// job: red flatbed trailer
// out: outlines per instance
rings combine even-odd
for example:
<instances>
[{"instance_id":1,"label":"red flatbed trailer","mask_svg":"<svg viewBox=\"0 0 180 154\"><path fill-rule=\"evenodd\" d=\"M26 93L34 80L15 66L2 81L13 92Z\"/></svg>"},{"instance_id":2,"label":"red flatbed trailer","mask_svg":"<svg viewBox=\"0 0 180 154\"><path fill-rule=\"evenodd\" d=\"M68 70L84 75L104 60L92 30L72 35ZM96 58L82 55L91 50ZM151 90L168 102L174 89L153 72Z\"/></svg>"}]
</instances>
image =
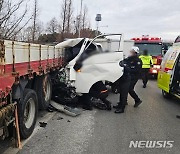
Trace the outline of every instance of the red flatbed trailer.
<instances>
[{"instance_id":1,"label":"red flatbed trailer","mask_svg":"<svg viewBox=\"0 0 180 154\"><path fill-rule=\"evenodd\" d=\"M38 109L46 109L48 106L51 99L52 89L52 80L51 76L55 73L62 67L63 63L63 50L54 46L36 44L4 40L0 40L0 138L4 138L8 136L9 132L9 126L14 124L15 116L15 112L16 104L18 109L19 129L21 138L28 138L32 133L34 129L36 121Z\"/></svg>"}]
</instances>

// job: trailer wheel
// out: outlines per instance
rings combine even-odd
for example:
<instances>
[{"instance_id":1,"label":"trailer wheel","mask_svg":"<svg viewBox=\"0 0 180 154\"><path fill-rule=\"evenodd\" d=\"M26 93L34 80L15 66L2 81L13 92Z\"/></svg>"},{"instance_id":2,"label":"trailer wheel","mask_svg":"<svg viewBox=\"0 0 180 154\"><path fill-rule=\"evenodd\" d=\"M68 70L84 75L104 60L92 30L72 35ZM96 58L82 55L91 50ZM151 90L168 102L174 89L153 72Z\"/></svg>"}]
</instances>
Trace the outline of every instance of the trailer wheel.
<instances>
[{"instance_id":1,"label":"trailer wheel","mask_svg":"<svg viewBox=\"0 0 180 154\"><path fill-rule=\"evenodd\" d=\"M44 76L40 76L36 78L35 83L35 90L37 94L38 98L39 105L39 109L43 110L47 109L50 103L52 94L52 85L51 80L49 76L50 75L46 75Z\"/></svg>"},{"instance_id":2,"label":"trailer wheel","mask_svg":"<svg viewBox=\"0 0 180 154\"><path fill-rule=\"evenodd\" d=\"M34 90L29 89L25 89L24 91L23 98L18 104L18 110L19 124L20 134L22 139L25 139L29 137L32 133L35 127L35 126L37 119L38 107L38 103L37 96Z\"/></svg>"},{"instance_id":3,"label":"trailer wheel","mask_svg":"<svg viewBox=\"0 0 180 154\"><path fill-rule=\"evenodd\" d=\"M162 94L164 98L169 99L173 96L171 94L166 92L167 91L162 90Z\"/></svg>"}]
</instances>

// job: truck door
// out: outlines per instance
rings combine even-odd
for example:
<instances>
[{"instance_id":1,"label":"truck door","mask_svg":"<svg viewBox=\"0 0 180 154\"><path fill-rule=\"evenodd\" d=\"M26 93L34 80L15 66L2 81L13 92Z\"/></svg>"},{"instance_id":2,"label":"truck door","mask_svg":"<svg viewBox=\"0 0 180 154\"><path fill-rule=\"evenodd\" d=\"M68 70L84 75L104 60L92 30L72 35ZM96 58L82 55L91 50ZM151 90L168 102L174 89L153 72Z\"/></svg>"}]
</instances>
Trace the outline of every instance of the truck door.
<instances>
[{"instance_id":1,"label":"truck door","mask_svg":"<svg viewBox=\"0 0 180 154\"><path fill-rule=\"evenodd\" d=\"M177 59L177 62L176 63L173 77L172 84L172 88L174 91L174 93L178 94L176 93L180 94L180 53Z\"/></svg>"}]
</instances>

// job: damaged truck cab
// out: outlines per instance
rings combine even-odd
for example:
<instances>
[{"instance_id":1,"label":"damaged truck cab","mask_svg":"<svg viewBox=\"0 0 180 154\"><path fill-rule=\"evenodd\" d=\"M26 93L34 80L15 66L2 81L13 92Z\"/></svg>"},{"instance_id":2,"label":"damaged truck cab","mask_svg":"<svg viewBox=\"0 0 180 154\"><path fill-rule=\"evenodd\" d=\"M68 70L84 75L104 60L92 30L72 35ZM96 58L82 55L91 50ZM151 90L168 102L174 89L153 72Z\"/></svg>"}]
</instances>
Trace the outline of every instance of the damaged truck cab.
<instances>
[{"instance_id":1,"label":"damaged truck cab","mask_svg":"<svg viewBox=\"0 0 180 154\"><path fill-rule=\"evenodd\" d=\"M80 39L71 39L57 45L56 47L60 48L64 48L65 61L67 64L65 67L65 71L68 73L67 78L66 78L69 83L71 83L71 86L75 87L76 91L77 94L88 93L89 93L90 89L93 85L99 81L108 81L113 83L120 78L123 74L123 68L119 66L119 62L123 59L122 42L120 42L124 40L120 40L119 44L119 48L116 51L112 52L105 52L99 48L95 42L94 41L96 38L95 39L91 41L92 40L86 38L84 39L78 38Z\"/></svg>"}]
</instances>

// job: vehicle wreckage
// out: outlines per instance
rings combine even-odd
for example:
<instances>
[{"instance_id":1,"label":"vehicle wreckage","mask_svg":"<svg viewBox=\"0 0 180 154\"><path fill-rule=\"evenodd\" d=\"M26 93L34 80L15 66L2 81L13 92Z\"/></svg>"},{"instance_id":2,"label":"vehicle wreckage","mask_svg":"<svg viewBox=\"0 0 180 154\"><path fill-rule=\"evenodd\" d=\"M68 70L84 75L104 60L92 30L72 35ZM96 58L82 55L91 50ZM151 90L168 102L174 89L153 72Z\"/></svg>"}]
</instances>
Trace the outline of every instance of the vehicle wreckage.
<instances>
[{"instance_id":1,"label":"vehicle wreckage","mask_svg":"<svg viewBox=\"0 0 180 154\"><path fill-rule=\"evenodd\" d=\"M58 74L53 78L57 79L53 89L53 98L56 102L60 102L65 105L76 105L79 99L78 98L84 94L89 94L94 105L102 109L106 109L106 104L100 101L107 97L107 89L103 83L103 82L107 81L113 83L122 76L123 72L123 68L119 66L119 62L123 59L123 53L121 50L121 42L119 42L118 49L113 52L109 52L101 48L100 44L95 43L96 39L103 36L99 36L92 40L86 38L84 39L70 39L59 44L55 47L62 48L64 51L64 56L65 64L63 68L59 70ZM99 107L97 103L100 103ZM95 99L99 99L99 102L97 100Z\"/></svg>"},{"instance_id":2,"label":"vehicle wreckage","mask_svg":"<svg viewBox=\"0 0 180 154\"><path fill-rule=\"evenodd\" d=\"M53 92L53 99L60 98L59 102L66 105L70 102L77 102L77 99L84 94L89 94L95 85L99 82L109 81L113 83L123 75L123 68L119 66L119 62L123 59L123 39L122 34L111 34L120 36L119 46L117 50L113 52L109 52L102 50L100 45L95 43L95 39L110 36L108 35L101 35L92 40L87 38L69 39L55 46L52 46L2 40L0 42L0 137L3 139L13 132L12 128L16 128L18 143L20 142L20 138L25 139L31 135L35 127L37 119L38 109L47 109L50 103L52 94ZM102 89L100 89L100 93L103 93Z\"/></svg>"}]
</instances>

